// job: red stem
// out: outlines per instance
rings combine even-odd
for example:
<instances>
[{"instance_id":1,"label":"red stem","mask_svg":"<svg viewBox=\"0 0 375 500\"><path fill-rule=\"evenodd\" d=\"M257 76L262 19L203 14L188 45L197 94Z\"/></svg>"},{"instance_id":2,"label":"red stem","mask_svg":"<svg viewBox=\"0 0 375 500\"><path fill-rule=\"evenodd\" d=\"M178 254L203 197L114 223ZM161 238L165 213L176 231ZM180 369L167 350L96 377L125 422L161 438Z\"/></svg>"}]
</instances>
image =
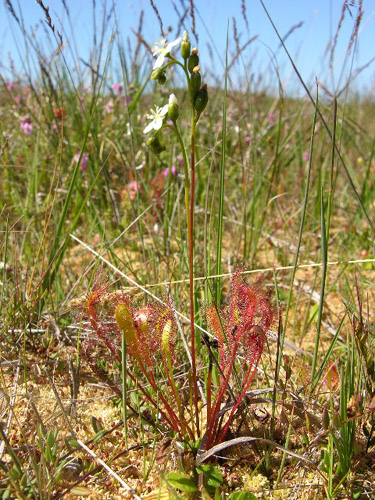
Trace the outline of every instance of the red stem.
<instances>
[{"instance_id":1,"label":"red stem","mask_svg":"<svg viewBox=\"0 0 375 500\"><path fill-rule=\"evenodd\" d=\"M218 421L217 416L220 410L221 405L227 386L228 386L232 370L234 363L234 356L236 352L236 349L233 349L233 353L232 358L228 364L229 368L228 372L225 377L224 382L220 386L219 392L216 398L215 403L211 411L211 417L208 423L208 431L206 443L206 449L209 449L213 435L215 434Z\"/></svg>"},{"instance_id":2,"label":"red stem","mask_svg":"<svg viewBox=\"0 0 375 500\"><path fill-rule=\"evenodd\" d=\"M209 422L211 418L212 390L212 362L210 359L210 364L207 379L207 422Z\"/></svg>"},{"instance_id":3,"label":"red stem","mask_svg":"<svg viewBox=\"0 0 375 500\"><path fill-rule=\"evenodd\" d=\"M153 375L148 373L146 368L138 358L138 362L140 366L148 381L156 393L158 393L162 402L164 405L173 423L172 427L176 432L180 432L179 425L180 422L179 419L164 397L162 393L158 388Z\"/></svg>"},{"instance_id":4,"label":"red stem","mask_svg":"<svg viewBox=\"0 0 375 500\"><path fill-rule=\"evenodd\" d=\"M189 253L189 267L190 301L191 345L192 368L194 400L197 436L200 436L199 421L198 396L198 390L196 366L195 332L195 322L194 299L194 211L195 189L195 119L193 113L192 120L191 149L191 162L190 197L190 223L188 239Z\"/></svg>"},{"instance_id":5,"label":"red stem","mask_svg":"<svg viewBox=\"0 0 375 500\"><path fill-rule=\"evenodd\" d=\"M233 407L227 421L220 434L217 440L217 443L221 443L224 439L226 434L227 433L235 412L239 406L243 399L255 375L260 358L259 355L256 364L251 367L250 368L245 378L244 384L243 385L241 394L237 398L236 404Z\"/></svg>"}]
</instances>

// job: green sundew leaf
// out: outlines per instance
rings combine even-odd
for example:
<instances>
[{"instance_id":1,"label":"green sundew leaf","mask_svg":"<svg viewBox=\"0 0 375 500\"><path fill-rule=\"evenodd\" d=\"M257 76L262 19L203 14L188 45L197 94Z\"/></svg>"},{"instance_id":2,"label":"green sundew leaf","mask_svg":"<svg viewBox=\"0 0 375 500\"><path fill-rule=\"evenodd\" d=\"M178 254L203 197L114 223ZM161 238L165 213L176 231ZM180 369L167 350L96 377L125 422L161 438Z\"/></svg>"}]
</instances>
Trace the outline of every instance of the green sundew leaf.
<instances>
[{"instance_id":1,"label":"green sundew leaf","mask_svg":"<svg viewBox=\"0 0 375 500\"><path fill-rule=\"evenodd\" d=\"M74 448L79 448L80 446L78 442L73 438L69 438L65 440L69 447L70 446Z\"/></svg>"},{"instance_id":2,"label":"green sundew leaf","mask_svg":"<svg viewBox=\"0 0 375 500\"><path fill-rule=\"evenodd\" d=\"M51 448L54 446L56 439L57 435L57 431L49 431L47 435L46 440L47 445Z\"/></svg>"},{"instance_id":3,"label":"green sundew leaf","mask_svg":"<svg viewBox=\"0 0 375 500\"><path fill-rule=\"evenodd\" d=\"M201 465L196 468L198 473L203 473L204 477L204 485L210 495L214 495L217 487L223 483L223 479L222 475L218 469L212 465Z\"/></svg>"},{"instance_id":4,"label":"green sundew leaf","mask_svg":"<svg viewBox=\"0 0 375 500\"><path fill-rule=\"evenodd\" d=\"M94 442L96 442L100 440L108 431L105 429L104 429L100 430L100 431L96 433L95 437L93 438Z\"/></svg>"},{"instance_id":5,"label":"green sundew leaf","mask_svg":"<svg viewBox=\"0 0 375 500\"><path fill-rule=\"evenodd\" d=\"M256 500L256 496L252 493L248 491L244 490L243 491L237 492L232 493L229 497L228 500Z\"/></svg>"},{"instance_id":6,"label":"green sundew leaf","mask_svg":"<svg viewBox=\"0 0 375 500\"><path fill-rule=\"evenodd\" d=\"M166 476L166 480L175 488L186 493L190 493L198 491L198 487L196 483L192 479L191 477L186 474L181 473L177 472L171 472Z\"/></svg>"},{"instance_id":7,"label":"green sundew leaf","mask_svg":"<svg viewBox=\"0 0 375 500\"><path fill-rule=\"evenodd\" d=\"M45 458L47 463L49 463L49 464L53 462L53 458L51 450L48 446L46 446L44 452Z\"/></svg>"},{"instance_id":8,"label":"green sundew leaf","mask_svg":"<svg viewBox=\"0 0 375 500\"><path fill-rule=\"evenodd\" d=\"M92 416L91 419L91 424L93 428L93 430L97 433L103 430L103 427L99 420L94 416Z\"/></svg>"},{"instance_id":9,"label":"green sundew leaf","mask_svg":"<svg viewBox=\"0 0 375 500\"><path fill-rule=\"evenodd\" d=\"M93 492L93 491L83 486L74 486L70 491L70 493L76 496L88 496L92 494Z\"/></svg>"}]
</instances>

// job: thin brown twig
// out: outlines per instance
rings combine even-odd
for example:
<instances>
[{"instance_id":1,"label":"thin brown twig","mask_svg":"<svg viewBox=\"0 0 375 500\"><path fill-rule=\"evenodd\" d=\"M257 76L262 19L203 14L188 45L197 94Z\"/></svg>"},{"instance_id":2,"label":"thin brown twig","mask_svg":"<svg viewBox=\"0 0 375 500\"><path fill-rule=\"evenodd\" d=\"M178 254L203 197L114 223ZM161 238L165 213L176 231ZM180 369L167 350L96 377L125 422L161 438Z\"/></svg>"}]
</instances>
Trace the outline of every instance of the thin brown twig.
<instances>
[{"instance_id":1,"label":"thin brown twig","mask_svg":"<svg viewBox=\"0 0 375 500\"><path fill-rule=\"evenodd\" d=\"M52 21L49 11L49 6L44 5L42 0L37 0L35 1L39 4L43 11L45 15L45 20L47 24L50 28L52 30L53 34L57 36L59 40L59 44L62 46L63 45L63 41L61 33L55 28L55 26Z\"/></svg>"},{"instance_id":2,"label":"thin brown twig","mask_svg":"<svg viewBox=\"0 0 375 500\"><path fill-rule=\"evenodd\" d=\"M7 7L9 11L19 25L21 25L20 21L17 15L16 14L12 4L10 0L5 0L5 4Z\"/></svg>"},{"instance_id":3,"label":"thin brown twig","mask_svg":"<svg viewBox=\"0 0 375 500\"><path fill-rule=\"evenodd\" d=\"M162 19L160 14L158 10L156 5L153 0L149 0L152 7L156 15L159 22L161 34L162 39L164 36L164 31Z\"/></svg>"},{"instance_id":4,"label":"thin brown twig","mask_svg":"<svg viewBox=\"0 0 375 500\"><path fill-rule=\"evenodd\" d=\"M196 27L195 12L194 1L192 0L190 0L190 14L192 22L192 32L198 44L199 40L199 38L197 33L196 31Z\"/></svg>"},{"instance_id":5,"label":"thin brown twig","mask_svg":"<svg viewBox=\"0 0 375 500\"><path fill-rule=\"evenodd\" d=\"M241 12L246 24L247 31L249 31L249 25L247 16L246 7L246 2L247 1L243 0L241 2Z\"/></svg>"},{"instance_id":6,"label":"thin brown twig","mask_svg":"<svg viewBox=\"0 0 375 500\"><path fill-rule=\"evenodd\" d=\"M335 34L330 53L330 67L331 71L333 70L333 66L335 50L336 49L339 33L340 31L345 18L346 8L346 4L347 4L346 0L345 0L342 6L342 9L341 14L337 28Z\"/></svg>"}]
</instances>

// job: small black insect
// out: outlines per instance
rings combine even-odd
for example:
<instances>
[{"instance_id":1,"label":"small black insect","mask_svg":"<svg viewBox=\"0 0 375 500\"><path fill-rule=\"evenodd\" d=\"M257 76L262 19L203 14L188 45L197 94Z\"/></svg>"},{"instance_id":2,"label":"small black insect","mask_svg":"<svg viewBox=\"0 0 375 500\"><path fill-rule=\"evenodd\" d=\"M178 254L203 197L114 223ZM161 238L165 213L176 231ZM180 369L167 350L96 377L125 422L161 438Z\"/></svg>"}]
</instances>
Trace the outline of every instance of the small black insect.
<instances>
[{"instance_id":1,"label":"small black insect","mask_svg":"<svg viewBox=\"0 0 375 500\"><path fill-rule=\"evenodd\" d=\"M213 337L210 337L207 333L203 332L202 334L201 343L202 345L206 345L208 347L214 348L214 349L218 348L219 344L217 339Z\"/></svg>"}]
</instances>

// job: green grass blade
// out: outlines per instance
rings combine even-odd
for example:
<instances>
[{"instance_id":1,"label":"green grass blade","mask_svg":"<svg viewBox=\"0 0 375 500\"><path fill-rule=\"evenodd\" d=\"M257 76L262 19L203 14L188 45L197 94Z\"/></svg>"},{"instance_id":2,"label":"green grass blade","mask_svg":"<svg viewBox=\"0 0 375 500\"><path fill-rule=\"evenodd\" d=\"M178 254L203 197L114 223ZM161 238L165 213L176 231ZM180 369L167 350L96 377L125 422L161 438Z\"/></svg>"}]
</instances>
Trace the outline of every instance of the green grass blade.
<instances>
[{"instance_id":1,"label":"green grass blade","mask_svg":"<svg viewBox=\"0 0 375 500\"><path fill-rule=\"evenodd\" d=\"M321 199L321 245L322 267L322 273L319 306L317 324L317 328L311 373L311 379L315 379L315 374L319 350L320 338L324 305L325 290L327 270L327 256L328 252L326 234L326 225L325 216L324 197L323 188L322 186L320 195ZM312 392L312 385L310 389Z\"/></svg>"},{"instance_id":2,"label":"green grass blade","mask_svg":"<svg viewBox=\"0 0 375 500\"><path fill-rule=\"evenodd\" d=\"M226 143L227 121L227 98L228 90L227 86L228 82L228 45L229 23L228 19L227 29L226 46L226 61L225 66L224 89L222 116L222 137L220 167L219 205L217 224L218 224L217 235L216 262L216 275L220 275L222 272L222 251L223 229L224 201L224 188L226 164ZM221 279L219 276L216 280L216 304L220 304L221 300Z\"/></svg>"}]
</instances>

